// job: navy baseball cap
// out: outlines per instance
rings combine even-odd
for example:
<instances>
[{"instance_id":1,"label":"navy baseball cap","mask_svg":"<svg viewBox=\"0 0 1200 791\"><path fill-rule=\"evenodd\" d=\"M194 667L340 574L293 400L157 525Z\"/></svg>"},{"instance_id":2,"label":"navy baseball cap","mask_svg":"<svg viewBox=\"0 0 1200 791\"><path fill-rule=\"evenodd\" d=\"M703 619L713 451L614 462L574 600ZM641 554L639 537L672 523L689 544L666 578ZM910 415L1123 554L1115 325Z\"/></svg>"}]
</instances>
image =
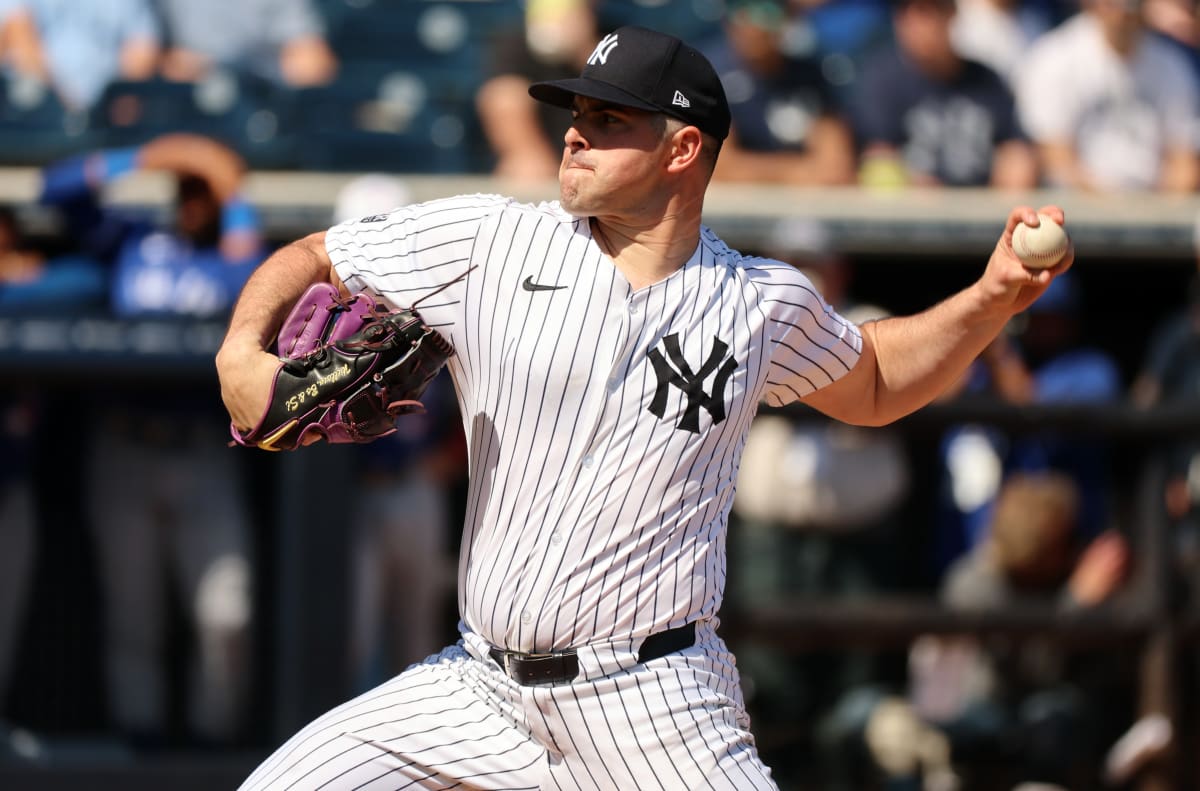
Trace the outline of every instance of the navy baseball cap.
<instances>
[{"instance_id":1,"label":"navy baseball cap","mask_svg":"<svg viewBox=\"0 0 1200 791\"><path fill-rule=\"evenodd\" d=\"M665 114L683 121L720 140L727 138L730 125L730 111L720 79L710 63L702 54L675 37L637 26L624 26L605 36L597 45L584 66L580 77L535 83L528 90L535 100L570 109L576 95L643 110Z\"/></svg>"}]
</instances>

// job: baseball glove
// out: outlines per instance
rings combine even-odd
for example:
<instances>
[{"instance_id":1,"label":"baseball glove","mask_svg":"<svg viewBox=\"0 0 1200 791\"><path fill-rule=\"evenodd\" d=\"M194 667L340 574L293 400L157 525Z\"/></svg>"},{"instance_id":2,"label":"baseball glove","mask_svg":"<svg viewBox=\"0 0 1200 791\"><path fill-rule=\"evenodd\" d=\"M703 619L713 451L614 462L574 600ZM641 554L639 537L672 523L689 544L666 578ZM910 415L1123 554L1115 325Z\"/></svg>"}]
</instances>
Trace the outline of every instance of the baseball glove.
<instances>
[{"instance_id":1,"label":"baseball glove","mask_svg":"<svg viewBox=\"0 0 1200 791\"><path fill-rule=\"evenodd\" d=\"M346 299L329 283L312 285L297 302L280 330L275 349L281 361L264 414L253 428L243 433L230 424L234 443L274 451L291 450L320 439L333 443L366 443L395 431L398 416L424 410L419 398L454 351L448 342L425 324L414 309L388 311L365 292Z\"/></svg>"}]
</instances>

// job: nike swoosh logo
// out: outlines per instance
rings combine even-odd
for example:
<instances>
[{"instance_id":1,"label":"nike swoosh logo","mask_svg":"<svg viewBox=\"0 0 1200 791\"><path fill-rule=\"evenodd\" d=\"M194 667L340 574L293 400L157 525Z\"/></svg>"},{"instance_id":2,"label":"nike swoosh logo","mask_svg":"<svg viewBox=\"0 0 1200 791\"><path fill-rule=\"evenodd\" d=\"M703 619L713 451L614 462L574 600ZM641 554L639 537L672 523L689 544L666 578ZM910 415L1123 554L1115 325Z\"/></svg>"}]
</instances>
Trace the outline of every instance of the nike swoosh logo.
<instances>
[{"instance_id":1,"label":"nike swoosh logo","mask_svg":"<svg viewBox=\"0 0 1200 791\"><path fill-rule=\"evenodd\" d=\"M522 283L522 288L527 291L533 292L542 291L553 291L567 288L567 286L547 285L533 283L532 276L528 276Z\"/></svg>"}]
</instances>

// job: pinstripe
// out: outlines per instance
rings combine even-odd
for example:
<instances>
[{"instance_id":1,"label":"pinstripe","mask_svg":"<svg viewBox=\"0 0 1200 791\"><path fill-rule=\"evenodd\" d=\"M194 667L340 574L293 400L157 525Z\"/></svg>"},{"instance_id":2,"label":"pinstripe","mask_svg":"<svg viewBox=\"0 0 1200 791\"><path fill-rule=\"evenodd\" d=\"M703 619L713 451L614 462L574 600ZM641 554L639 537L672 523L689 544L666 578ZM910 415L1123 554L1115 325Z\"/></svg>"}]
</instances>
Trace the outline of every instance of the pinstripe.
<instances>
[{"instance_id":1,"label":"pinstripe","mask_svg":"<svg viewBox=\"0 0 1200 791\"><path fill-rule=\"evenodd\" d=\"M559 424L562 420L566 410L565 398L560 400L551 429L552 434L556 432ZM568 364L574 366L577 360L581 345L575 344L572 349ZM546 471L546 466L539 469L538 479L535 483L535 488L539 487ZM535 421L533 435L537 435L541 419L541 409L539 405L539 412ZM538 541L542 540L547 529L547 525L539 529ZM556 521L549 528L551 535L555 529L561 526L561 521ZM549 380L543 384L543 399L549 387ZM594 275L592 279L592 289L596 288L598 275ZM553 350L557 351L558 341L562 338L561 334L556 337ZM589 370L587 382L590 384L593 372ZM570 422L574 425L578 418L577 412ZM555 573L561 570L561 564L556 568ZM595 267L593 271L599 273L599 267ZM523 604L528 604L528 596ZM517 504L513 502L514 510ZM523 568L521 575L523 578L524 572ZM515 522L515 513L513 517Z\"/></svg>"},{"instance_id":2,"label":"pinstripe","mask_svg":"<svg viewBox=\"0 0 1200 791\"><path fill-rule=\"evenodd\" d=\"M492 324L490 334L481 336L497 343L503 342L504 336L497 334L495 324L498 312L496 307L500 300L491 299L485 271L480 290L475 299L478 307L474 320L478 338L485 314L489 318ZM496 437L494 421L496 412L495 406L477 411L479 415L485 415L484 420L492 420L491 433L478 432L480 442L485 442L473 458L483 458L482 469L491 470L500 469L499 448L496 444L493 457L493 442ZM475 522L482 519L481 509L487 503L487 492L484 488L490 485L489 476L477 474L481 465L472 461L472 486L469 492L468 502L471 509L470 519ZM486 375L489 371L485 366L476 379L478 391L484 394L483 398L488 399L491 393L491 377ZM505 219L501 217L497 222L489 253L489 260L497 254L493 252ZM511 525L506 531L499 546L510 545L509 532L519 531L520 525ZM501 355L501 364L497 370L502 381L508 355ZM468 554L466 565L469 569L475 562L474 554ZM471 542L465 541L463 545L466 551L473 553L474 548ZM498 403L502 391L497 388L494 397ZM460 579L460 599L462 599L464 580ZM507 264L509 257L506 252L502 261ZM515 226L519 221L519 217L513 220ZM484 312L485 307L489 310L490 314ZM484 341L479 340L482 349Z\"/></svg>"},{"instance_id":3,"label":"pinstripe","mask_svg":"<svg viewBox=\"0 0 1200 791\"><path fill-rule=\"evenodd\" d=\"M496 318L500 311L496 310L496 303L492 304L492 338L512 338L513 349L528 329L529 313L525 314L521 319L521 325L514 331L507 324L516 314L511 311L505 313L506 324L502 333L497 333ZM521 543L513 538L526 527L514 520L506 521L497 519L498 523L503 525L503 539L499 544L500 549L509 549L514 555L507 556L503 562L504 566L509 566L515 559L515 555ZM495 423L501 423L513 403L515 387L511 385L505 387L498 387L490 395L495 397L495 406L489 413ZM507 488L504 483L512 469L511 463L505 464L505 458L498 458L496 468L504 477L504 481L497 480L496 490L503 491ZM506 271L508 262L512 260L511 252L524 249L524 263L528 264L532 246L524 247L518 243L509 246L509 254L505 255ZM493 599L493 610L489 621L496 622L502 599L498 596ZM517 278L528 266L519 266L508 276ZM519 233L523 216L519 216L513 234L514 238ZM484 587L491 588L492 582L490 572L485 579ZM535 216L528 219L540 226L541 218ZM501 399L507 399L507 406L501 410ZM505 351L504 358L506 364L512 355ZM493 572L501 565L496 562L492 567ZM506 377L501 379L502 383L506 381ZM525 379L528 383L528 371Z\"/></svg>"},{"instance_id":4,"label":"pinstripe","mask_svg":"<svg viewBox=\"0 0 1200 791\"><path fill-rule=\"evenodd\" d=\"M612 666L564 687L519 688L491 663L451 649L312 723L261 766L246 789L419 787L621 789L646 787L722 790L775 788L754 749L732 659L713 632L724 589L726 528L742 446L760 401L787 403L839 378L855 364L862 344L858 329L831 310L799 271L778 262L740 256L704 227L693 259L658 283L635 292L591 237L590 226L552 204L522 205L498 196L467 196L398 209L381 222L354 221L330 228L325 244L339 276L352 289L367 289L399 306L438 292L418 309L456 347L450 366L468 440L469 477L460 561L459 600L464 636L513 650L544 651L608 644L618 647ZM646 635L690 622L698 623L703 645L642 665L623 651Z\"/></svg>"},{"instance_id":5,"label":"pinstripe","mask_svg":"<svg viewBox=\"0 0 1200 791\"><path fill-rule=\"evenodd\" d=\"M300 752L301 747L326 729L336 730L360 714L353 714L356 705L362 704L372 706L365 713L372 713L383 710L387 707L383 702L387 695L377 695L369 698L360 697L328 713L311 724L305 732L308 736L301 734L296 736L282 749L276 752L272 759L264 763L256 774L274 771L278 765L284 763ZM433 698L417 700L422 703ZM422 685L413 685L414 690ZM319 749L326 745L322 744L315 749ZM305 749L314 749L310 746Z\"/></svg>"},{"instance_id":6,"label":"pinstripe","mask_svg":"<svg viewBox=\"0 0 1200 791\"><path fill-rule=\"evenodd\" d=\"M294 738L248 780L242 789L346 789L365 786L387 777L388 788L420 787L455 788L467 780L470 787L504 789L538 788L545 771L543 751L533 746L501 711L512 702L462 650L451 648L315 722ZM458 705L431 708L425 687L441 692L432 698L456 701ZM390 710L392 716L370 716Z\"/></svg>"},{"instance_id":7,"label":"pinstripe","mask_svg":"<svg viewBox=\"0 0 1200 791\"><path fill-rule=\"evenodd\" d=\"M820 322L810 306L803 303L795 303L788 300L776 299L764 299L764 303L779 303L802 310L807 313L813 320L817 329L828 334L836 341L846 346L849 351L853 353L856 351L843 334L834 332L827 326ZM831 318L828 312L828 305L823 313L823 318ZM838 322L844 322L843 318L834 316ZM811 289L803 289L812 296Z\"/></svg>"},{"instance_id":8,"label":"pinstripe","mask_svg":"<svg viewBox=\"0 0 1200 791\"><path fill-rule=\"evenodd\" d=\"M617 731L614 727L609 715L614 706L600 706L600 712L604 719L606 727L604 731L609 737L611 744L607 744L602 748L593 741L597 756L604 756L614 754L619 755L630 777L644 778L645 772L641 768L635 769L630 766L628 758L629 751L621 749L618 742ZM628 727L630 732L634 732L639 723L653 723L649 717L631 717L628 709L629 703L628 696L623 695L616 699L620 710L625 718L625 723ZM646 760L647 756L644 747L638 753L645 763L648 770L654 776L659 788L664 787L652 761ZM595 734L598 729L589 729L589 735ZM593 691L596 685L592 684Z\"/></svg>"},{"instance_id":9,"label":"pinstripe","mask_svg":"<svg viewBox=\"0 0 1200 791\"><path fill-rule=\"evenodd\" d=\"M612 791L635 788L647 791L652 788L725 791L774 788L768 772L757 759L741 706L732 659L719 641L706 626L698 647L601 679L537 691L549 701L538 708L549 713L554 732L570 734L562 746L573 749L551 766L551 773L569 778L545 786ZM595 775L603 768L603 783Z\"/></svg>"},{"instance_id":10,"label":"pinstripe","mask_svg":"<svg viewBox=\"0 0 1200 791\"><path fill-rule=\"evenodd\" d=\"M541 383L541 397L534 399L528 397L532 375L531 369L526 378L526 402L534 402L538 405L531 432L526 419L520 433L528 437L535 437L542 431L541 422L546 405L545 400L550 393L548 379ZM551 433L557 432L560 422L576 423L574 417L567 414L565 400L561 395L554 411L553 424L550 428ZM524 450L523 445L514 443L507 467L509 471L515 466L520 466L522 471L520 485L525 485L525 474L529 469L529 465L520 463L518 457ZM517 580L515 587L518 596L522 586L522 581L528 574L530 560L534 553L527 553L516 575ZM551 528L546 525L527 525L526 529L534 532L534 544L544 539L544 533ZM510 504L508 512L501 511L499 517L503 521L523 522L513 511L516 507L516 502ZM551 347L551 357L557 360L557 352L562 338L561 334L555 334ZM542 477L546 470L544 466L539 468L535 488L540 488ZM570 296L571 301L567 305L573 305L576 295L573 291ZM572 348L573 354L579 347L576 343ZM514 422L521 423L520 414ZM511 414L511 409L505 412L506 416ZM572 312L569 306L567 312Z\"/></svg>"},{"instance_id":11,"label":"pinstripe","mask_svg":"<svg viewBox=\"0 0 1200 791\"><path fill-rule=\"evenodd\" d=\"M578 761L590 781L597 787L604 787L594 777L592 764L596 764L605 772L610 786L614 788L619 787L619 782L610 769L609 760L591 761ZM601 751L596 742L595 728L579 729L590 745L594 755L608 755L607 751ZM585 755L576 739L576 729L569 728L565 729L576 755ZM551 701L560 720L565 719L564 703L558 698L566 696L555 696ZM571 698L582 719L583 711L577 689L573 687L571 691ZM616 756L625 766L628 773L632 775L624 754L616 750ZM577 770L573 767L569 770L578 787L584 787L575 774ZM587 688L594 690L594 683L586 683ZM608 718L603 708L600 712Z\"/></svg>"},{"instance_id":12,"label":"pinstripe","mask_svg":"<svg viewBox=\"0 0 1200 791\"><path fill-rule=\"evenodd\" d=\"M639 721L644 717L650 724L660 749L665 753L669 750L659 731L660 724L664 719L653 717L651 707L645 693L646 679L638 678L635 688L645 711L637 713ZM655 772L656 777L663 788L678 787L686 786L687 784L682 774L677 766L670 764L682 786L668 785L661 780ZM622 706L630 726L634 727L635 721L627 706ZM660 685L655 684L656 691L663 696L663 702L667 703L665 691ZM689 750L688 755L698 771L700 768ZM702 740L698 743L704 744L711 752L711 747ZM705 785L711 789L712 785L705 778ZM673 715L669 721L674 725ZM647 763L650 764L650 758L646 757Z\"/></svg>"},{"instance_id":13,"label":"pinstripe","mask_svg":"<svg viewBox=\"0 0 1200 791\"><path fill-rule=\"evenodd\" d=\"M386 746L391 742L399 741L401 737L391 740L378 741L366 739L353 734L347 734L352 738L362 738L362 744L344 751L343 755L361 747L368 747L369 756L360 762L347 767L343 772L327 780L322 787L330 787L336 781L372 763L377 762L379 753L391 754L392 750ZM488 739L511 733L511 729L505 724L497 728L494 733L488 734L481 728L473 728L471 736L449 741L423 750L409 750L407 756L418 756L424 753L464 745L477 746L482 743L486 743ZM468 762L485 756L490 757L496 753L473 753L451 762L428 764L431 769L444 769L455 764ZM395 779L396 769L393 765L355 787L360 788L382 779L389 778ZM423 781L435 777L438 772L426 772L420 777L415 777L408 783L393 787L398 788L406 788ZM452 727L460 728L471 725L479 725L490 718L485 717L475 721L456 723ZM418 766L416 761L404 760L399 764L406 768ZM471 775L465 775L461 779L469 779ZM522 768L528 768L536 759ZM474 777L485 776L483 772ZM462 785L456 782L452 787Z\"/></svg>"},{"instance_id":14,"label":"pinstripe","mask_svg":"<svg viewBox=\"0 0 1200 791\"><path fill-rule=\"evenodd\" d=\"M650 612L657 616L660 588L670 588L673 592L678 584L678 569L674 564L663 563L669 544L664 540L660 540L659 559L656 564L648 564L642 571L637 583L635 594L639 599L643 592L651 593ZM700 306L697 300L686 300L685 278L680 277L679 284L681 293L675 298L678 303L678 311L681 315L686 310L687 316L678 315L676 318L688 324L694 321ZM653 565L657 565L676 578L671 586L646 585L646 574L654 574ZM659 458L656 470L656 477L661 474L671 477L670 461L664 455ZM662 487L658 509L662 510L668 497L668 488ZM664 292L664 304L669 304L671 296ZM701 336L708 338L710 333L701 331ZM702 244L701 253L702 257L706 251ZM655 490L647 488L647 496ZM643 530L653 529L648 524ZM668 283L664 291L670 289ZM645 377L649 380L648 370Z\"/></svg>"},{"instance_id":15,"label":"pinstripe","mask_svg":"<svg viewBox=\"0 0 1200 791\"><path fill-rule=\"evenodd\" d=\"M689 706L688 716L692 719L691 725L702 738L690 740L682 735L683 731L677 726L675 713L671 711L669 721L681 736L680 741L697 745L697 749L702 749L708 752L712 759L714 764L719 766L720 760L711 743L703 737L702 729L699 725L700 712ZM661 696L665 708L670 711L670 703L664 686L660 683L651 683L658 681L657 675L652 679L641 679L636 687L648 713L652 710L650 702L646 697L645 686L652 686L657 694ZM703 771L692 752L688 751L688 756L698 771ZM705 786L713 790L713 783L705 776ZM666 718L652 721L657 735L659 722ZM661 735L658 741L662 744Z\"/></svg>"},{"instance_id":16,"label":"pinstripe","mask_svg":"<svg viewBox=\"0 0 1200 791\"><path fill-rule=\"evenodd\" d=\"M535 399L530 397L534 373L532 368L527 368L525 374L525 386L521 399L514 398L517 387L509 388L509 400L501 414L506 428L510 420L521 427L515 436L533 438L542 433L541 422L546 404L545 399L550 394L548 378L541 383L541 396ZM520 486L525 485L524 477L530 467L525 464L518 464L517 457L524 447L518 442L514 442L508 458L503 460L505 478L500 488L506 489L508 477L518 465L521 471ZM515 514L516 502L510 501L508 512L501 510L498 515L501 522L513 524L525 529L539 530L539 525L525 525ZM522 586L521 581L526 575L532 552L520 562L520 569L516 574L515 590L519 592ZM564 399L560 397L554 416L554 425L549 428L552 435L557 430L559 421L563 420L566 407ZM532 403L537 404L531 427L528 419L522 420L524 413L520 407ZM552 358L557 359L557 352L563 336L556 332L550 342ZM576 297L576 289L568 295L571 305ZM524 339L527 329L523 326L517 336ZM503 566L497 562L492 571L496 571ZM514 553L520 548L520 544L513 543ZM496 620L497 611L493 611L493 624ZM482 586L485 591L488 587L486 580ZM540 473L546 470L542 466L539 470L539 484ZM536 337L540 340L542 326ZM530 320L527 313L525 320Z\"/></svg>"},{"instance_id":17,"label":"pinstripe","mask_svg":"<svg viewBox=\"0 0 1200 791\"><path fill-rule=\"evenodd\" d=\"M398 704L389 704L372 708L364 712L351 713L352 709L343 708L334 711L343 715L342 718L329 722L318 720L319 728L314 730L310 739L315 740L323 736L324 740L315 745L305 746L305 751L328 753L328 749L337 743L343 735L342 730L366 715L378 713L394 707ZM443 716L454 711L460 711L477 705L475 701L468 702L462 706L439 709L426 709L428 701L446 696L440 695L427 698L419 698L409 701L405 705L420 706L423 713L438 716ZM399 724L404 718L373 721L361 727L369 729L388 724ZM294 748L286 753L284 760L290 758L298 753L302 743L297 743ZM373 698L370 702L374 705L382 702L380 698ZM345 751L333 753L336 757L342 755Z\"/></svg>"},{"instance_id":18,"label":"pinstripe","mask_svg":"<svg viewBox=\"0 0 1200 791\"><path fill-rule=\"evenodd\" d=\"M488 405L471 412L491 415L490 431L477 436L473 467L494 477L485 493L482 485L472 488L467 531L492 521L496 534L482 553L475 542L466 542L463 596L468 622L485 629L496 643L523 649L565 647L580 640L615 636L631 622L678 623L695 613L713 614L720 592L711 585L702 593L707 603L697 606L691 576L675 563L655 565L651 559L690 550L696 568L721 568L724 548L706 546L713 532L704 525L722 520L728 512L742 434L754 410L742 410L708 439L706 452L681 452L668 437L658 456L633 454L646 435L639 433L614 434L603 429L628 421L647 426L641 399L653 386L653 374L637 360L674 325L697 328L696 338L731 333L735 348L761 348L747 312L732 324L723 318L729 306L752 304L750 296L734 297L739 289L763 290L763 283L739 280L738 271L781 283L779 295L766 297L788 309L769 317L775 341L794 335L811 354L783 341L790 354L772 362L779 370L770 383L796 396L816 387L811 371L832 382L831 362L844 371L848 357L811 342L816 331L854 351L843 322L823 304L796 270L754 259L742 267L741 259L706 231L695 265L646 290L644 307L660 306L659 324L636 319L623 322L615 340L628 341L615 368L621 384L595 420L586 419L584 401L567 402L565 390L557 403L545 400L550 380L535 380L528 364L523 382L513 380L512 358L538 332L529 330L537 313L521 312L521 325L497 324L496 313L519 278L512 275L509 255L500 256L508 283L507 291L485 272L480 283L492 299L480 299L476 327L492 322L491 330L476 334L500 344L499 335L518 340L498 355L497 375L477 385L474 402ZM622 476L570 475L576 468L549 463L533 471L524 460L541 458L530 438L559 436L559 425L574 426L587 441L578 444L618 458L650 483L636 502ZM601 548L612 520L633 523L625 548L623 565L611 563L611 553L545 553L546 538L570 526L574 545ZM518 219L496 222L495 247L522 250L527 260L542 257L521 271L554 272L548 257L555 239L528 238ZM605 304L595 300L595 275L608 261L569 272L562 254L563 274L553 282L575 283L569 298L574 309L579 291L594 293L588 308ZM572 336L560 332L543 340L549 369L578 370L578 359L560 355L561 340ZM654 516L674 507L674 518L699 525L689 544L669 542L675 532ZM708 490L682 491L671 480L699 474L715 479L717 497ZM738 368L732 382L746 394L767 383L766 376ZM583 234L578 220L560 220L546 230L564 232L573 241ZM644 601L639 588L653 574L655 595ZM488 602L478 621L472 621L473 601ZM603 613L628 607L630 615L614 620ZM579 588L580 580L596 579L592 595ZM533 512L523 492L542 498ZM703 361L705 348L693 348L689 359ZM507 387L509 400L497 400L496 387ZM574 504L554 493L563 491L574 494ZM544 220L553 215L536 208L531 213ZM589 508L588 503L606 501L609 508ZM641 338L626 338L620 333L641 331ZM490 442L502 444L501 453L491 453ZM511 617L532 612L533 622ZM679 409L683 393L670 393ZM555 420L545 421L546 409L554 409ZM811 304L786 294L799 291ZM591 619L594 634L581 633ZM617 304L609 291L608 311Z\"/></svg>"}]
</instances>

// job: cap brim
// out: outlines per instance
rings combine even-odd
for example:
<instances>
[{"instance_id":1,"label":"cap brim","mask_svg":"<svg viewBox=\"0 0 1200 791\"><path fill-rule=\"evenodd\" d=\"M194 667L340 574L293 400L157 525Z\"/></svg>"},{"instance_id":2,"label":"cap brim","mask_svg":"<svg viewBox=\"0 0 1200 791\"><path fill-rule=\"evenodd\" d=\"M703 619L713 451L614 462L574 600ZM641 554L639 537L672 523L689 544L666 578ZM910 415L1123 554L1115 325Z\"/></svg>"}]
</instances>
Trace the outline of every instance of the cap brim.
<instances>
[{"instance_id":1,"label":"cap brim","mask_svg":"<svg viewBox=\"0 0 1200 791\"><path fill-rule=\"evenodd\" d=\"M664 112L662 109L623 90L607 83L584 77L535 83L529 87L529 94L536 100L560 107L571 109L575 96L582 96L623 106L654 112Z\"/></svg>"}]
</instances>

